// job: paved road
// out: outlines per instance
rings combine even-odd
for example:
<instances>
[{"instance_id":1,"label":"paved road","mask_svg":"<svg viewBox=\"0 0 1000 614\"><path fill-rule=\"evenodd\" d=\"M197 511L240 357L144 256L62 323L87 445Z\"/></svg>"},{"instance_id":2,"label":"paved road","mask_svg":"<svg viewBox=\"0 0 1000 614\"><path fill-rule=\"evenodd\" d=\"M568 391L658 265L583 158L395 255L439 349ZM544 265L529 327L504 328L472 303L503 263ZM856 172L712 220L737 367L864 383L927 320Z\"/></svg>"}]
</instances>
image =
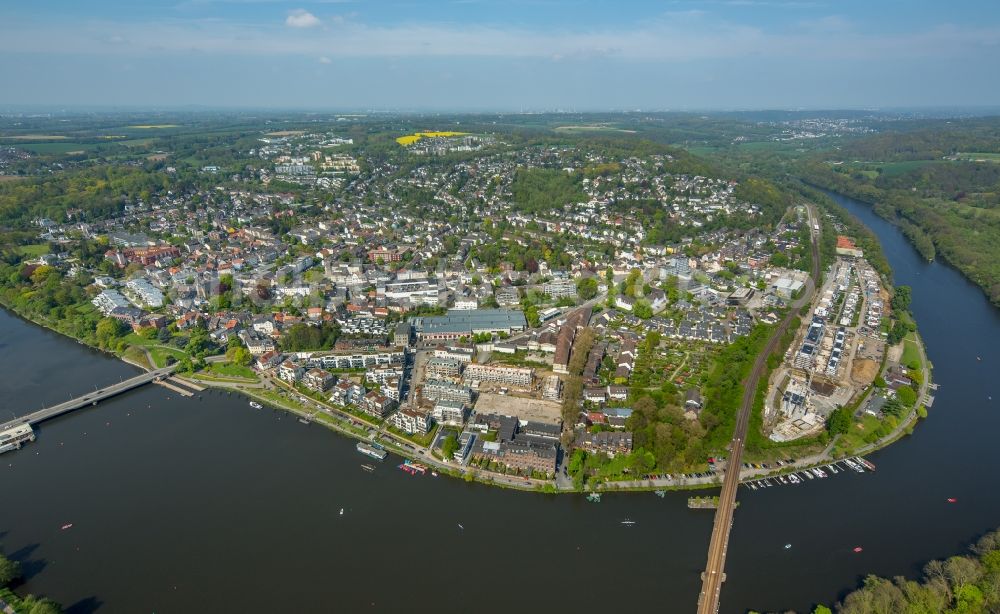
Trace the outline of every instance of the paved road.
<instances>
[{"instance_id":1,"label":"paved road","mask_svg":"<svg viewBox=\"0 0 1000 614\"><path fill-rule=\"evenodd\" d=\"M737 491L740 481L740 470L747 432L758 381L765 370L768 356L775 351L792 318L798 314L799 308L810 300L819 277L820 264L817 232L811 233L812 245L812 283L807 285L802 297L794 303L786 316L774 331L765 348L756 358L750 374L744 385L744 393L737 417L736 426L725 473L709 547L706 568L702 575L702 587L699 597L698 614L714 614L718 612L721 588L725 577L724 570L729 538L732 526ZM810 228L816 221L815 213L811 205L808 209Z\"/></svg>"}]
</instances>

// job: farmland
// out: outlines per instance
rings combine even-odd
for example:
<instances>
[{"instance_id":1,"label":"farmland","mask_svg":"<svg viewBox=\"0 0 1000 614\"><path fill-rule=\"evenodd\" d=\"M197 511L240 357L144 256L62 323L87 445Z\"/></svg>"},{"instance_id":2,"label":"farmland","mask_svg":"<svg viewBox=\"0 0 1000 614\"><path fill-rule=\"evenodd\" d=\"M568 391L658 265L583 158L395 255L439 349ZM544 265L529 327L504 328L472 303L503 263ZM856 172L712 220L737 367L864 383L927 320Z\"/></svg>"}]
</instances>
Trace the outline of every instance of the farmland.
<instances>
[{"instance_id":1,"label":"farmland","mask_svg":"<svg viewBox=\"0 0 1000 614\"><path fill-rule=\"evenodd\" d=\"M443 138L468 135L466 132L446 131L431 131L429 132L416 132L410 135L407 135L396 138L396 142L403 146L409 146L419 141L423 138Z\"/></svg>"}]
</instances>

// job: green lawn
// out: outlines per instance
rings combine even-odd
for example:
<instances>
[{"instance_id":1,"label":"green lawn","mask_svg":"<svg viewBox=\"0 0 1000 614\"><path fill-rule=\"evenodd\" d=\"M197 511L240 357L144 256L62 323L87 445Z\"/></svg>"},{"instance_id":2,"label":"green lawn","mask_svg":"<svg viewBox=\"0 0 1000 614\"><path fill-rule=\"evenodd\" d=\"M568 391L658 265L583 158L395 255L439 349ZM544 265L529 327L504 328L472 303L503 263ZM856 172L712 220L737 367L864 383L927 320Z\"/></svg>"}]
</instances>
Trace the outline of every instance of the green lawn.
<instances>
[{"instance_id":1,"label":"green lawn","mask_svg":"<svg viewBox=\"0 0 1000 614\"><path fill-rule=\"evenodd\" d=\"M904 339L903 354L902 352L901 362L904 366L912 364L920 364L920 356L915 338L914 338L912 333Z\"/></svg>"},{"instance_id":2,"label":"green lawn","mask_svg":"<svg viewBox=\"0 0 1000 614\"><path fill-rule=\"evenodd\" d=\"M167 360L168 357L172 357L179 362L186 355L183 351L175 349L160 347L151 347L149 350L152 357L158 368L166 366Z\"/></svg>"},{"instance_id":3,"label":"green lawn","mask_svg":"<svg viewBox=\"0 0 1000 614\"><path fill-rule=\"evenodd\" d=\"M17 250L19 254L29 257L36 258L42 255L49 253L48 243L40 243L38 244L31 244L18 246Z\"/></svg>"},{"instance_id":4,"label":"green lawn","mask_svg":"<svg viewBox=\"0 0 1000 614\"><path fill-rule=\"evenodd\" d=\"M155 363L158 368L166 366L166 361L168 357L172 357L178 361L187 354L181 350L174 348L166 347L157 339L147 339L135 333L130 333L123 338L130 345L148 349Z\"/></svg>"},{"instance_id":5,"label":"green lawn","mask_svg":"<svg viewBox=\"0 0 1000 614\"><path fill-rule=\"evenodd\" d=\"M155 339L151 340L141 336L133 332L125 336L124 339L128 344L145 347L151 347L159 344L160 342Z\"/></svg>"},{"instance_id":6,"label":"green lawn","mask_svg":"<svg viewBox=\"0 0 1000 614\"><path fill-rule=\"evenodd\" d=\"M207 370L212 373L218 375L232 377L237 377L251 379L257 379L257 374L249 367L228 362L213 362L208 365Z\"/></svg>"},{"instance_id":7,"label":"green lawn","mask_svg":"<svg viewBox=\"0 0 1000 614\"><path fill-rule=\"evenodd\" d=\"M434 437L434 430L432 427L431 431L423 435L410 435L393 427L387 427L387 430L397 436L412 442L420 446L425 447L429 446Z\"/></svg>"},{"instance_id":8,"label":"green lawn","mask_svg":"<svg viewBox=\"0 0 1000 614\"><path fill-rule=\"evenodd\" d=\"M875 440L873 434L881 423L878 419L868 414L864 414L864 416L860 422L851 426L850 430L846 433L842 434L837 441L835 452L837 455L849 453Z\"/></svg>"},{"instance_id":9,"label":"green lawn","mask_svg":"<svg viewBox=\"0 0 1000 614\"><path fill-rule=\"evenodd\" d=\"M130 362L149 367L149 363L145 353L140 347L132 346L125 350L122 357Z\"/></svg>"}]
</instances>

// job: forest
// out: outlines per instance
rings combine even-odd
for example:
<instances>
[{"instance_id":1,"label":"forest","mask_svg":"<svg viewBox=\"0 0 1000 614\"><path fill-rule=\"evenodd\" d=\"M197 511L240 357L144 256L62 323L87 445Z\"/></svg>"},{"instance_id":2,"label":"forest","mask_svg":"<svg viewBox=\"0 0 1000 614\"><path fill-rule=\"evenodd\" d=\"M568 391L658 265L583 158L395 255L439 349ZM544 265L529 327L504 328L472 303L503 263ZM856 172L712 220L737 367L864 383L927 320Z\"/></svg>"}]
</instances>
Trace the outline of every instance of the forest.
<instances>
[{"instance_id":1,"label":"forest","mask_svg":"<svg viewBox=\"0 0 1000 614\"><path fill-rule=\"evenodd\" d=\"M969 172L966 164L938 164L933 171L918 169L879 184L879 180L820 162L811 162L802 166L801 175L808 182L872 204L875 212L898 225L925 258L932 259L939 255L957 268L981 287L994 304L1000 304L1000 250L995 249L1000 243L1000 181L987 185L976 185L975 180L1000 179L994 171ZM992 161L978 164L996 165ZM965 190L955 190L964 184Z\"/></svg>"}]
</instances>

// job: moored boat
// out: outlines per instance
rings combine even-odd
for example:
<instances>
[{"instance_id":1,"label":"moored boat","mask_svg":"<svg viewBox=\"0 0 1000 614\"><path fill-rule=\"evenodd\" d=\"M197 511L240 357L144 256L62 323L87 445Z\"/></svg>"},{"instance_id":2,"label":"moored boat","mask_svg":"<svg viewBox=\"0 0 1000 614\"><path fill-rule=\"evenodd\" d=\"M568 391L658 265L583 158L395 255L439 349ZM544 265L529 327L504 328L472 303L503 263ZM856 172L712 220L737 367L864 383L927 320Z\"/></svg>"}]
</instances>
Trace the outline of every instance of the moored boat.
<instances>
[{"instance_id":1,"label":"moored boat","mask_svg":"<svg viewBox=\"0 0 1000 614\"><path fill-rule=\"evenodd\" d=\"M387 455L386 450L381 446L377 444L372 444L365 442L359 442L356 446L357 451L358 451L365 455L378 460L384 460Z\"/></svg>"}]
</instances>

